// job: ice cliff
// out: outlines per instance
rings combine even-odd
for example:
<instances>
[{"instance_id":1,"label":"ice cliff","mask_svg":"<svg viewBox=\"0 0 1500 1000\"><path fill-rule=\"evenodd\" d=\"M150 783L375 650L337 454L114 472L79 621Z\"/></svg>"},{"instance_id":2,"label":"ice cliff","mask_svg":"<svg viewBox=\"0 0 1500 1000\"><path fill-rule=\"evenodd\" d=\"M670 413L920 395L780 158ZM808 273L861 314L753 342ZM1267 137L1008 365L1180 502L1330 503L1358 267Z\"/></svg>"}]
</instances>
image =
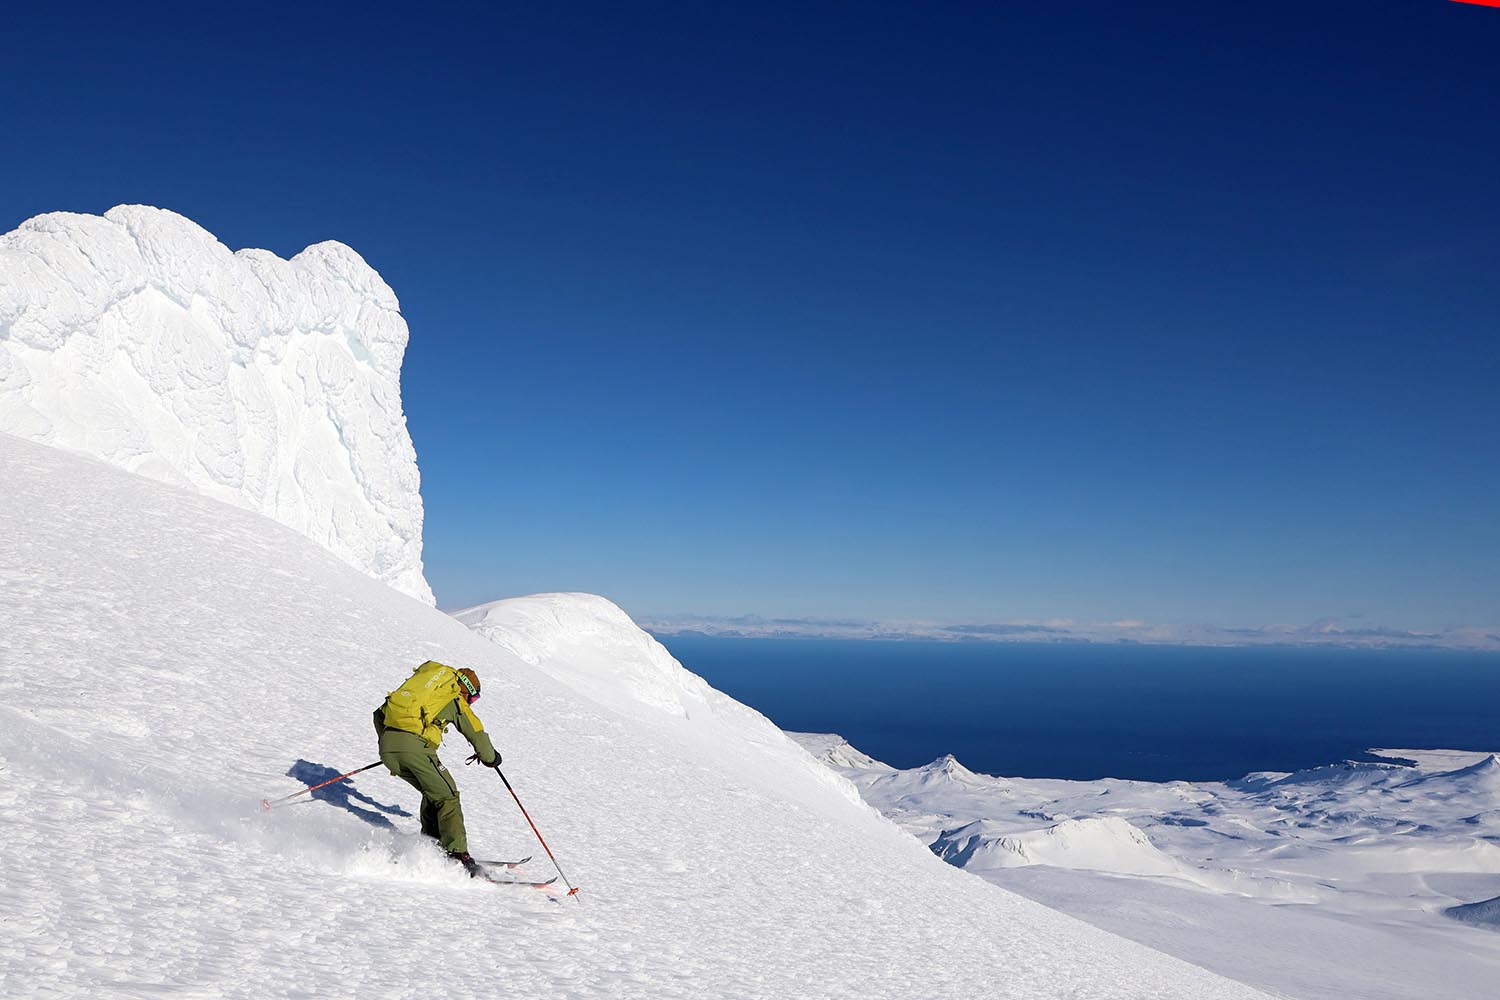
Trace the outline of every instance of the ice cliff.
<instances>
[{"instance_id":1,"label":"ice cliff","mask_svg":"<svg viewBox=\"0 0 1500 1000\"><path fill-rule=\"evenodd\" d=\"M337 242L317 243L286 261L263 249L232 252L204 229L178 214L145 206L118 206L101 216L57 212L35 217L0 238L0 431L94 456L119 467L267 515L300 532L357 568L426 603L434 603L421 562L422 505L415 455L402 410L398 377L409 333L394 292L355 251Z\"/></svg>"}]
</instances>

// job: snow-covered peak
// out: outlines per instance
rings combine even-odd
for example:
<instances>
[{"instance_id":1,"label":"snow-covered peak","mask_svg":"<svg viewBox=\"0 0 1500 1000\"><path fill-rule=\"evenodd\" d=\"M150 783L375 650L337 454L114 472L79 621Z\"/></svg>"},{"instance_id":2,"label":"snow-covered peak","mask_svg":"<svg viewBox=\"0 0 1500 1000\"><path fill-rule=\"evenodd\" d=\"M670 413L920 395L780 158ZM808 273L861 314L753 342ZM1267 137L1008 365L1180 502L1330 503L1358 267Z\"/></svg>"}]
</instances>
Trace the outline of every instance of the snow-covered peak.
<instances>
[{"instance_id":1,"label":"snow-covered peak","mask_svg":"<svg viewBox=\"0 0 1500 1000\"><path fill-rule=\"evenodd\" d=\"M816 806L831 793L846 802L868 809L851 783L817 762L763 715L723 694L681 664L659 641L639 627L626 612L602 596L580 593L545 593L496 601L451 613L453 617L478 634L577 693L619 715L654 726L667 726L673 738L714 750L730 745L753 749L755 757L739 754L751 773L769 767L790 768L811 781L818 791L808 801Z\"/></svg>"},{"instance_id":2,"label":"snow-covered peak","mask_svg":"<svg viewBox=\"0 0 1500 1000\"><path fill-rule=\"evenodd\" d=\"M939 777L955 781L978 780L984 780L960 763L954 755L946 754L924 766L921 770L934 778Z\"/></svg>"},{"instance_id":3,"label":"snow-covered peak","mask_svg":"<svg viewBox=\"0 0 1500 1000\"><path fill-rule=\"evenodd\" d=\"M1396 786L1401 789L1412 789L1420 787L1428 795L1460 795L1475 800L1487 793L1490 800L1500 796L1500 755L1491 754L1473 763L1455 770L1426 774Z\"/></svg>"},{"instance_id":4,"label":"snow-covered peak","mask_svg":"<svg viewBox=\"0 0 1500 1000\"><path fill-rule=\"evenodd\" d=\"M1465 775L1475 777L1482 777L1488 780L1495 780L1500 774L1500 754L1491 753L1480 760L1457 771L1455 775Z\"/></svg>"},{"instance_id":5,"label":"snow-covered peak","mask_svg":"<svg viewBox=\"0 0 1500 1000\"><path fill-rule=\"evenodd\" d=\"M904 795L922 797L964 795L977 790L988 791L1001 789L1003 780L973 772L960 763L953 755L947 754L923 766L906 771L891 771L882 781L889 790L899 787Z\"/></svg>"},{"instance_id":6,"label":"snow-covered peak","mask_svg":"<svg viewBox=\"0 0 1500 1000\"><path fill-rule=\"evenodd\" d=\"M684 718L707 705L711 688L699 677L684 669L661 643L637 626L623 610L602 596L580 593L546 593L495 601L454 612L453 617L529 664L540 667L601 703L630 715L644 706L658 713Z\"/></svg>"},{"instance_id":7,"label":"snow-covered peak","mask_svg":"<svg viewBox=\"0 0 1500 1000\"><path fill-rule=\"evenodd\" d=\"M232 251L194 222L169 210L135 205L117 207L101 216L58 212L35 217L0 238L0 431L88 454L132 471L265 514L303 533L352 565L429 604L433 601L421 564L422 505L415 456L402 411L398 374L409 335L394 292L354 250L336 242L317 243L286 261L265 250Z\"/></svg>"},{"instance_id":8,"label":"snow-covered peak","mask_svg":"<svg viewBox=\"0 0 1500 1000\"><path fill-rule=\"evenodd\" d=\"M835 734L787 733L790 737L821 762L833 767L884 773L894 772L895 768L875 759L854 747L845 738Z\"/></svg>"}]
</instances>

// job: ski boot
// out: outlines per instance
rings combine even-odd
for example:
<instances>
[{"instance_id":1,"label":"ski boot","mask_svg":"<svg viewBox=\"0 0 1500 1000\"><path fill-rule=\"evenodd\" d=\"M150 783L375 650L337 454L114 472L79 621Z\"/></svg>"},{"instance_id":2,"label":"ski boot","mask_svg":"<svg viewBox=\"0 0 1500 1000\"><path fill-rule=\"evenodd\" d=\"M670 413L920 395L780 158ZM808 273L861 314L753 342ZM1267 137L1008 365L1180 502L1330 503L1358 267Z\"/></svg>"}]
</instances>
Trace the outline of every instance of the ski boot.
<instances>
[{"instance_id":1,"label":"ski boot","mask_svg":"<svg viewBox=\"0 0 1500 1000\"><path fill-rule=\"evenodd\" d=\"M449 852L447 856L451 859L461 864L468 873L471 878L480 876L480 866L472 857L468 852Z\"/></svg>"}]
</instances>

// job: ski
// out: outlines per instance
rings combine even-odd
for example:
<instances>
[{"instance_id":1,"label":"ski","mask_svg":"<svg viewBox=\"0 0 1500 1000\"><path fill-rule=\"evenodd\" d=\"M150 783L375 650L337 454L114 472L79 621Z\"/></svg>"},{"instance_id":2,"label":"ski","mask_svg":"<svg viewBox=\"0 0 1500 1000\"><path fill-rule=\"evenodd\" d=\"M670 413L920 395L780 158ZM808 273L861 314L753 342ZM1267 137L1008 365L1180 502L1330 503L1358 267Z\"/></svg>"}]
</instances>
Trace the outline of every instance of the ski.
<instances>
[{"instance_id":1,"label":"ski","mask_svg":"<svg viewBox=\"0 0 1500 1000\"><path fill-rule=\"evenodd\" d=\"M557 881L556 876L544 881L537 881L512 878L498 877L489 873L481 867L478 877L491 884L500 885L511 885L541 889L551 885Z\"/></svg>"},{"instance_id":2,"label":"ski","mask_svg":"<svg viewBox=\"0 0 1500 1000\"><path fill-rule=\"evenodd\" d=\"M533 857L529 855L521 859L512 861L508 860L480 859L476 859L476 863L484 866L497 867L504 867L508 869L513 869L529 863Z\"/></svg>"}]
</instances>

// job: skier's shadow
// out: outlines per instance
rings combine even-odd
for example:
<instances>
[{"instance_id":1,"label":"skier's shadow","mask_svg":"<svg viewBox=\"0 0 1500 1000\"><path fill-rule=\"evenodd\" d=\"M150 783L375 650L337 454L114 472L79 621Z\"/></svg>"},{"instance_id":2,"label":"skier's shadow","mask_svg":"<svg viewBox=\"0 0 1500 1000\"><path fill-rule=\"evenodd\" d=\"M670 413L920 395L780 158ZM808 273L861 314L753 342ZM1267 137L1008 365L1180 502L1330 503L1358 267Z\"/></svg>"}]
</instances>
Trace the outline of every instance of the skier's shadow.
<instances>
[{"instance_id":1,"label":"skier's shadow","mask_svg":"<svg viewBox=\"0 0 1500 1000\"><path fill-rule=\"evenodd\" d=\"M413 814L395 805L385 805L356 790L353 786L353 779L347 779L310 792L310 798L331 803L344 809L373 826L392 830L394 826L385 814L409 817ZM298 759L286 773L290 776L312 787L337 776L342 772L326 766ZM376 811L359 807L355 801L373 806Z\"/></svg>"}]
</instances>

